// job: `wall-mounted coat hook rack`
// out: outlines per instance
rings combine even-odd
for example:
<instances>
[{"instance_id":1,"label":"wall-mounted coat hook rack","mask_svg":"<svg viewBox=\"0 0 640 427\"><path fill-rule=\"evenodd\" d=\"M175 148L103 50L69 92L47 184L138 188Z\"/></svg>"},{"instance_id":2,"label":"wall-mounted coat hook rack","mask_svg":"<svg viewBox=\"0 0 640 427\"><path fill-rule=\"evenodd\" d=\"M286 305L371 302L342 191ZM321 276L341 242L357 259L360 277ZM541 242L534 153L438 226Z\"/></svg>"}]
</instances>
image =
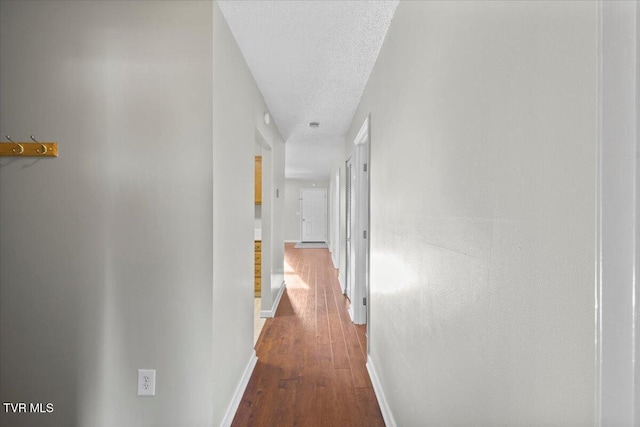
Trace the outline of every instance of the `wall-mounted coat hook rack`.
<instances>
[{"instance_id":1,"label":"wall-mounted coat hook rack","mask_svg":"<svg viewBox=\"0 0 640 427\"><path fill-rule=\"evenodd\" d=\"M57 157L58 155L57 142L39 142L32 134L30 137L33 142L14 142L9 135L5 136L9 143L0 143L0 157Z\"/></svg>"}]
</instances>

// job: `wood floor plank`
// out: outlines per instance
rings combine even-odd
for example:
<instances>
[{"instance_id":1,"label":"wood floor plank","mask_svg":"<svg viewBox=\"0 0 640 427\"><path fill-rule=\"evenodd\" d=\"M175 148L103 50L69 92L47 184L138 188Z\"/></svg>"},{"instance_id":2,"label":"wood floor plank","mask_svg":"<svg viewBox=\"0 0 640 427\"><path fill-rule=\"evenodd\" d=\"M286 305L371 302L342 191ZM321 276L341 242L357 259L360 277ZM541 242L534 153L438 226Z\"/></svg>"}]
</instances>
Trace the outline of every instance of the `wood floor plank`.
<instances>
[{"instance_id":1,"label":"wood floor plank","mask_svg":"<svg viewBox=\"0 0 640 427\"><path fill-rule=\"evenodd\" d=\"M272 427L276 426L325 427L376 427L385 425L366 370L366 328L353 325L347 312L348 302L341 291L329 252L325 249L297 249L287 243L285 253L285 281L287 285L275 317L267 321L255 347L259 360L243 396L232 425L236 427Z\"/></svg>"},{"instance_id":2,"label":"wood floor plank","mask_svg":"<svg viewBox=\"0 0 640 427\"><path fill-rule=\"evenodd\" d=\"M334 369L349 369L350 367L349 355L340 321L336 314L334 314L329 316L329 327L331 339L331 343L333 358L333 365Z\"/></svg>"},{"instance_id":3,"label":"wood floor plank","mask_svg":"<svg viewBox=\"0 0 640 427\"><path fill-rule=\"evenodd\" d=\"M366 359L367 350L366 333L366 325L354 325L358 339L358 341L361 347L362 352Z\"/></svg>"},{"instance_id":4,"label":"wood floor plank","mask_svg":"<svg viewBox=\"0 0 640 427\"><path fill-rule=\"evenodd\" d=\"M372 388L358 388L356 391L357 404L360 411L360 418L367 427L383 427L385 426L379 406L376 396Z\"/></svg>"},{"instance_id":5,"label":"wood floor plank","mask_svg":"<svg viewBox=\"0 0 640 427\"><path fill-rule=\"evenodd\" d=\"M327 306L326 296L323 288L317 292L316 297L316 329L318 344L330 344L330 339L329 324Z\"/></svg>"}]
</instances>

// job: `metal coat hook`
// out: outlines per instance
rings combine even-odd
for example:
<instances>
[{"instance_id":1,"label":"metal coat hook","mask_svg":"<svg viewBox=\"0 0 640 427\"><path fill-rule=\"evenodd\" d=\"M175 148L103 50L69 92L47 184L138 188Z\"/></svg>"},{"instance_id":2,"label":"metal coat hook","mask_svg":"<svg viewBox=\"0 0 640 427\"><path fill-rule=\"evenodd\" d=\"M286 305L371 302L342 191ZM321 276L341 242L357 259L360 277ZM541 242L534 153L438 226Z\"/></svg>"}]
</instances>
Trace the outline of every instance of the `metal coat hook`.
<instances>
[{"instance_id":1,"label":"metal coat hook","mask_svg":"<svg viewBox=\"0 0 640 427\"><path fill-rule=\"evenodd\" d=\"M19 142L13 141L9 135L5 135L5 138L11 143L0 143L0 156L11 156L54 157L58 157L57 148L57 143L53 142L39 142L33 134L29 138L34 142Z\"/></svg>"},{"instance_id":2,"label":"metal coat hook","mask_svg":"<svg viewBox=\"0 0 640 427\"><path fill-rule=\"evenodd\" d=\"M40 144L40 146L35 150L37 154L39 154L43 155L47 153L47 148L44 144ZM39 143L33 134L30 137L34 142Z\"/></svg>"},{"instance_id":3,"label":"metal coat hook","mask_svg":"<svg viewBox=\"0 0 640 427\"><path fill-rule=\"evenodd\" d=\"M24 153L24 146L19 143L14 142L9 135L5 135L6 139L15 144L17 145L11 149L12 153L19 155Z\"/></svg>"}]
</instances>

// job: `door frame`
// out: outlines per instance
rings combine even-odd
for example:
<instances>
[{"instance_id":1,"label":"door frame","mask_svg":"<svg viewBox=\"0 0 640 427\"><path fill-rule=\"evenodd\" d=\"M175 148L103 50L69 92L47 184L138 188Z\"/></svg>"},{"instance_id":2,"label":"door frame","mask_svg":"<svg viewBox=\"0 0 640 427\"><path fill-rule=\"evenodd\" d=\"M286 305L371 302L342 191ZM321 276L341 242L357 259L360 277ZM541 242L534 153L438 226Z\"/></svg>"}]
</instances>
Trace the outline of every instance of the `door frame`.
<instances>
[{"instance_id":1,"label":"door frame","mask_svg":"<svg viewBox=\"0 0 640 427\"><path fill-rule=\"evenodd\" d=\"M354 221L354 208L353 185L354 180L353 175L353 160L350 156L345 163L345 255L345 262L344 287L343 294L351 301L354 299L352 295L353 283L355 275L353 268L355 261L353 258L354 253L352 239L353 235ZM349 312L352 322L354 317L350 306Z\"/></svg>"},{"instance_id":2,"label":"door frame","mask_svg":"<svg viewBox=\"0 0 640 427\"><path fill-rule=\"evenodd\" d=\"M255 130L255 141L257 145L261 147L260 154L262 157L262 177L261 181L262 185L261 224L261 294L260 298L261 306L261 312L260 317L269 317L267 314L271 308L274 301L272 288L273 258L273 231L274 201L272 196L273 182L273 151L271 146L267 140L257 127Z\"/></svg>"},{"instance_id":3,"label":"door frame","mask_svg":"<svg viewBox=\"0 0 640 427\"><path fill-rule=\"evenodd\" d=\"M354 154L352 158L352 198L354 202L354 208L352 214L352 235L351 250L355 252L355 266L353 280L347 282L352 286L349 311L354 324L367 324L369 316L370 297L369 284L369 267L370 235L369 231L370 213L370 199L369 195L370 185L370 118L368 115L354 140ZM349 269L346 274L351 274Z\"/></svg>"},{"instance_id":4,"label":"door frame","mask_svg":"<svg viewBox=\"0 0 640 427\"><path fill-rule=\"evenodd\" d=\"M638 302L640 283L638 279L640 246L640 169L639 112L638 103L640 99L640 5L635 2L611 2L599 0L598 5L598 64L597 137L596 277L596 426L618 425L623 426L638 426L640 421L640 306Z\"/></svg>"}]
</instances>

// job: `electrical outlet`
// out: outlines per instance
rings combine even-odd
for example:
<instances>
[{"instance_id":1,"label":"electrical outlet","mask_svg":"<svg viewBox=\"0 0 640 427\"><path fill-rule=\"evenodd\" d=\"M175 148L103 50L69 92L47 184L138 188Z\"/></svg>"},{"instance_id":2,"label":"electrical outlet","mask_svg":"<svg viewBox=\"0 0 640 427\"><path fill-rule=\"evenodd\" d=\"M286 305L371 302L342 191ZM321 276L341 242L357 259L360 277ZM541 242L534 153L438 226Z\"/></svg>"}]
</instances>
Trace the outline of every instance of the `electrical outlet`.
<instances>
[{"instance_id":1,"label":"electrical outlet","mask_svg":"<svg viewBox=\"0 0 640 427\"><path fill-rule=\"evenodd\" d=\"M156 373L156 369L138 369L138 396L155 396Z\"/></svg>"}]
</instances>

